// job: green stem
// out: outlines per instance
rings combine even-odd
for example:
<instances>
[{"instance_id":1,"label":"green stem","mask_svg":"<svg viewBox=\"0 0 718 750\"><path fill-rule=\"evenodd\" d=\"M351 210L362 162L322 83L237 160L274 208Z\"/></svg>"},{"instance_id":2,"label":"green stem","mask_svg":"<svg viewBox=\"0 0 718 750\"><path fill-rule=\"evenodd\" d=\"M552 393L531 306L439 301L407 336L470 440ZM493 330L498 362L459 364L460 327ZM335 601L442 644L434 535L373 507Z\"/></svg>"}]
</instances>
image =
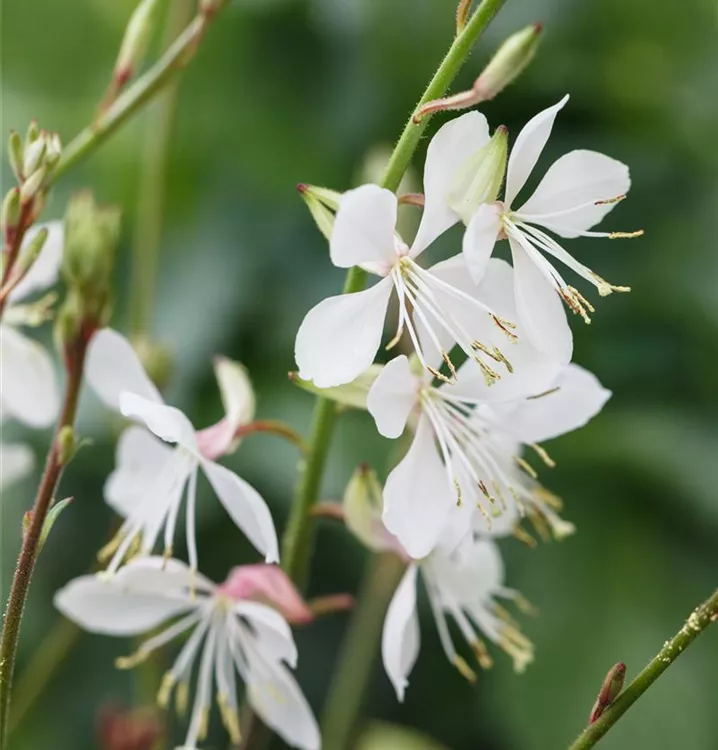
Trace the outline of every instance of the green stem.
<instances>
[{"instance_id":1,"label":"green stem","mask_svg":"<svg viewBox=\"0 0 718 750\"><path fill-rule=\"evenodd\" d=\"M86 128L71 141L63 151L62 158L47 180L46 188L54 183L69 170L91 153L145 104L164 88L173 77L185 68L193 58L208 26L219 10L226 4L227 0L217 0L211 11L201 9L206 6L201 5L197 15L177 38L160 59L105 110L94 123Z\"/></svg>"},{"instance_id":2,"label":"green stem","mask_svg":"<svg viewBox=\"0 0 718 750\"><path fill-rule=\"evenodd\" d=\"M305 581L312 545L312 527L309 512L318 500L321 482L336 419L336 408L326 398L318 397L315 402L313 424L308 442L310 449L300 471L288 524L283 541L283 568L301 587ZM454 41L418 103L417 108L429 101L443 96L469 55L474 43L506 0L484 0L464 28ZM416 125L410 117L394 149L381 182L382 187L395 191L407 169L430 118L426 116ZM358 292L365 286L366 272L357 266L347 272L343 293Z\"/></svg>"},{"instance_id":3,"label":"green stem","mask_svg":"<svg viewBox=\"0 0 718 750\"><path fill-rule=\"evenodd\" d=\"M173 79L147 113L144 154L142 161L136 226L132 245L132 270L131 329L134 336L138 337L148 334L154 303L160 244L163 222L170 140L176 112L180 79ZM175 0L169 10L163 42L163 48L167 48L180 34L192 17L194 3L190 0Z\"/></svg>"},{"instance_id":4,"label":"green stem","mask_svg":"<svg viewBox=\"0 0 718 750\"><path fill-rule=\"evenodd\" d=\"M718 589L713 595L695 609L675 636L664 644L660 651L594 723L588 726L569 748L569 750L584 750L594 747L607 732L668 668L693 641L712 623L718 621Z\"/></svg>"},{"instance_id":5,"label":"green stem","mask_svg":"<svg viewBox=\"0 0 718 750\"><path fill-rule=\"evenodd\" d=\"M49 449L43 474L33 507L29 527L25 532L7 603L0 643L0 750L4 750L8 733L8 721L14 666L22 619L30 583L38 557L42 532L46 516L54 501L54 496L65 466L60 438L61 432L66 428L73 428L77 410L89 337L81 335L75 343L66 351L67 379L62 411Z\"/></svg>"},{"instance_id":6,"label":"green stem","mask_svg":"<svg viewBox=\"0 0 718 750\"><path fill-rule=\"evenodd\" d=\"M366 687L371 676L377 651L376 646L381 636L383 622L388 606L406 568L405 564L395 555L388 553L380 556L373 556L369 562L362 588L337 660L338 666L334 674L329 690L324 711L322 731L323 746L329 748L351 748L357 715L360 711Z\"/></svg>"}]
</instances>

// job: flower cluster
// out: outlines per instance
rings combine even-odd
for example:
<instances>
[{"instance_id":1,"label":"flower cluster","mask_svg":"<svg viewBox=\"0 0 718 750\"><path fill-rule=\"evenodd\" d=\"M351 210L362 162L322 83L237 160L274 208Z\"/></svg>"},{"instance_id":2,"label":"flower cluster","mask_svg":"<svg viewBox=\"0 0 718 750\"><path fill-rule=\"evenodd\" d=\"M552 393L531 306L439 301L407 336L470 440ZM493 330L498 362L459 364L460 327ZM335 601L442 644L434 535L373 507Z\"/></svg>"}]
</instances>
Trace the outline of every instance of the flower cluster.
<instances>
[{"instance_id":1,"label":"flower cluster","mask_svg":"<svg viewBox=\"0 0 718 750\"><path fill-rule=\"evenodd\" d=\"M528 518L542 537L563 538L575 529L558 515L560 501L541 486L531 456L549 468L555 464L541 443L583 426L600 411L610 395L593 374L571 362L573 343L565 307L589 322L594 306L556 270L556 259L594 285L601 296L629 289L608 283L568 253L554 237L625 237L640 233L590 231L627 193L630 183L627 166L607 156L581 149L559 157L523 204L516 200L537 164L565 98L528 121L508 153L508 132L501 126L491 135L486 118L473 111L447 122L429 143L424 172L424 196L410 201L424 206L415 241L407 244L396 232L398 202L394 193L369 183L340 195L332 218L327 190L304 188L326 207L321 226L329 236L331 261L339 267L358 265L381 280L366 291L325 299L307 314L296 339L297 383L343 404L367 408L382 436L395 439L409 432L408 449L381 486L376 477L352 479L343 513L348 525L368 547L396 552L409 566L387 613L383 645L384 664L401 700L419 645L415 582L420 572L447 657L471 680L475 674L454 646L445 620L452 618L484 667L492 661L479 633L509 653L519 671L534 657L531 645L496 598L525 602L515 591L503 587L503 569L494 538L511 534L534 544L521 522ZM466 225L458 254L427 268L420 265L420 253L458 221ZM386 349L406 348L385 365L372 364L381 344L390 298L395 291L398 313L396 332ZM508 239L512 264L492 256L496 243Z\"/></svg>"}]
</instances>

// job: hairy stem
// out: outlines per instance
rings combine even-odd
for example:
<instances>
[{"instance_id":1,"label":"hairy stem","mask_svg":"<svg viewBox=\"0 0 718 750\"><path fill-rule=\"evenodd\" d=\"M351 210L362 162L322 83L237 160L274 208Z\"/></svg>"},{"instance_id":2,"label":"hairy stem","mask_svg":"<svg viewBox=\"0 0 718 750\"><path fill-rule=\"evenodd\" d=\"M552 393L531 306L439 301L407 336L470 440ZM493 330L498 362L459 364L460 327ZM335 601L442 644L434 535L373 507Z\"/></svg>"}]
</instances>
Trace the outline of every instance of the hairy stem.
<instances>
[{"instance_id":1,"label":"hairy stem","mask_svg":"<svg viewBox=\"0 0 718 750\"><path fill-rule=\"evenodd\" d=\"M177 107L180 79L174 79L167 85L165 90L148 111L137 208L137 218L132 247L132 271L131 330L134 336L138 337L148 334L154 303L159 253L163 222L167 172L171 135ZM182 31L192 17L194 0L177 0L170 6L163 42L165 48L169 47Z\"/></svg>"},{"instance_id":2,"label":"hairy stem","mask_svg":"<svg viewBox=\"0 0 718 750\"><path fill-rule=\"evenodd\" d=\"M704 632L711 623L718 621L718 589L710 597L695 609L675 636L664 644L659 652L594 723L588 726L569 748L569 750L584 750L594 747L626 712L652 685L699 635Z\"/></svg>"},{"instance_id":3,"label":"hairy stem","mask_svg":"<svg viewBox=\"0 0 718 750\"><path fill-rule=\"evenodd\" d=\"M63 151L62 158L51 174L46 184L48 187L91 153L144 105L168 84L193 59L209 25L219 10L223 8L228 0L217 0L208 11L207 5L201 4L197 14L158 61L107 108L94 123L86 128L71 141Z\"/></svg>"},{"instance_id":4,"label":"hairy stem","mask_svg":"<svg viewBox=\"0 0 718 750\"><path fill-rule=\"evenodd\" d=\"M31 513L30 524L25 533L11 587L5 614L0 645L0 750L5 749L8 730L8 721L14 665L22 618L32 575L37 561L40 540L46 516L54 501L55 493L64 469L60 433L65 428L73 428L77 410L87 347L90 339L81 335L67 354L67 379L62 410L47 457L44 471Z\"/></svg>"},{"instance_id":5,"label":"hairy stem","mask_svg":"<svg viewBox=\"0 0 718 750\"><path fill-rule=\"evenodd\" d=\"M368 565L361 591L337 660L338 665L330 685L323 716L322 736L324 746L328 748L351 748L357 716L360 712L365 690L372 673L385 614L394 592L406 568L405 564L395 555L387 553L379 556L373 556Z\"/></svg>"}]
</instances>

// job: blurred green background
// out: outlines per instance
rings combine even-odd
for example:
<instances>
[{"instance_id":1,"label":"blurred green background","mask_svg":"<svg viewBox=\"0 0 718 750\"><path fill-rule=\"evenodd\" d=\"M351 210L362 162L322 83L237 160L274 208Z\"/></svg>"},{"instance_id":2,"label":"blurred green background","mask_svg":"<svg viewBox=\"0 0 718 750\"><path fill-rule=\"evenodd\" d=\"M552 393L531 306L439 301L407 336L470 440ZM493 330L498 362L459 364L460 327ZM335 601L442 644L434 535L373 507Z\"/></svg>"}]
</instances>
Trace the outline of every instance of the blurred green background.
<instances>
[{"instance_id":1,"label":"blurred green background","mask_svg":"<svg viewBox=\"0 0 718 750\"><path fill-rule=\"evenodd\" d=\"M366 704L366 718L414 726L451 750L552 750L566 747L582 727L607 668L622 659L632 677L718 581L718 251L716 6L713 0L690 0L670 10L647 0L574 3L567 0L510 0L484 37L453 90L468 86L504 36L538 19L546 24L542 47L530 70L498 99L482 108L493 127L505 123L514 137L525 120L570 91L573 99L559 117L542 165L575 146L603 151L631 165L633 190L605 223L614 229L646 229L644 239L614 243L580 240L571 244L575 254L612 282L632 286L633 293L600 300L590 329L575 319L576 361L594 371L615 395L599 418L583 430L548 445L559 466L543 480L567 501L565 515L580 527L575 537L531 551L512 539L503 543L510 579L542 612L523 625L537 647L537 661L520 677L498 652L495 667L470 688L443 658L428 610L422 620L423 647L404 705L399 705L378 663ZM215 25L183 81L171 144L159 287L152 332L176 352L178 368L167 395L201 427L218 419L221 409L209 358L219 351L248 365L258 394L259 416L284 419L306 432L313 399L288 384L295 332L305 311L340 288L342 272L330 266L326 247L294 189L298 181L344 189L352 184L370 148L392 142L452 38L455 0L235 0ZM88 122L105 88L132 0L6 0L2 20L2 130L23 129L32 117L67 141ZM54 590L87 569L113 522L100 491L112 464L117 426L87 393L80 428L96 442L81 453L64 478L60 494L77 498L52 532L33 583L19 654L19 675L59 620L50 603ZM131 647L120 640L84 635L12 738L12 750L91 750L96 708L113 700L132 704L138 689L131 675L115 671L111 660ZM718 746L718 632L710 632L684 655L604 740L600 747L710 750ZM125 218L117 281L119 302L113 325L127 331L130 253L147 119L140 116L59 185L45 215L59 218L71 190L90 185L101 201L121 204ZM256 436L227 462L264 493L282 526L296 472L297 452L274 437ZM325 498L338 498L354 466L367 459L383 471L392 445L378 438L367 415L352 413L341 421L324 486ZM310 593L357 591L365 553L337 526L321 523ZM335 616L300 632L300 681L319 713L347 616ZM206 573L220 580L230 566L255 557L207 491L200 498L200 551ZM19 519L32 500L34 476L2 497L2 585L6 593L19 545ZM50 434L28 434L40 457ZM227 747L216 726L207 748ZM3 191L12 183L3 157ZM375 732L361 750L378 748ZM405 747L390 737L382 747ZM421 168L425 139L414 163ZM443 245L456 247L456 232Z\"/></svg>"}]
</instances>

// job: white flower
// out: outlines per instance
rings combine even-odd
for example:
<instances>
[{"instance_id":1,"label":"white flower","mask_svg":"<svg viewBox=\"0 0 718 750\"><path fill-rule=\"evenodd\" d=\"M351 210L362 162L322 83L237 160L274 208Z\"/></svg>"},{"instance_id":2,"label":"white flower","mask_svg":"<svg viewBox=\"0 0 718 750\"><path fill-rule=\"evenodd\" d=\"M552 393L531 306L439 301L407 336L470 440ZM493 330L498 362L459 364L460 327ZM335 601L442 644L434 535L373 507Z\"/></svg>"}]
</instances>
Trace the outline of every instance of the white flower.
<instances>
[{"instance_id":1,"label":"white flower","mask_svg":"<svg viewBox=\"0 0 718 750\"><path fill-rule=\"evenodd\" d=\"M428 361L416 331L419 323L426 329L429 341L439 342L448 336L450 348L455 343L478 365L488 382L495 382L501 375L493 369L504 361L499 349L484 344L487 327L498 327L510 341L515 339L508 322L499 318L487 305L443 280L434 273L419 266L415 259L427 247L419 235L410 249L396 233L397 200L394 194L375 185L365 185L343 194L330 240L330 255L334 266L345 268L357 265L382 278L377 284L364 291L331 297L322 301L307 314L297 334L295 353L300 377L324 388L351 382L371 365L381 342L383 327L392 290L396 290L399 306L398 328L394 343L406 327L421 364L436 376L438 372ZM455 373L446 349L439 348L453 379ZM408 308L413 310L413 321Z\"/></svg>"},{"instance_id":2,"label":"white flower","mask_svg":"<svg viewBox=\"0 0 718 750\"><path fill-rule=\"evenodd\" d=\"M297 653L289 624L275 609L262 603L240 597L238 586L216 585L177 560L152 557L133 560L110 579L88 575L75 579L56 594L55 605L63 614L88 631L117 636L136 636L167 626L146 640L133 656L118 660L118 666L126 668L141 662L162 646L184 634L190 633L172 667L165 676L158 697L159 704L166 706L175 686L178 707L181 713L188 702L190 681L195 663L199 661L194 701L184 748L196 748L206 734L214 689L223 721L235 744L240 741L240 733L235 671L245 683L249 700L257 714L291 746L308 750L319 750L320 738L315 719L307 702L287 666L296 667Z\"/></svg>"},{"instance_id":3,"label":"white flower","mask_svg":"<svg viewBox=\"0 0 718 750\"><path fill-rule=\"evenodd\" d=\"M463 250L471 273L479 280L497 239L507 237L512 250L519 329L540 349L567 363L571 358L572 338L558 294L573 311L586 319L593 308L575 288L566 283L550 259L559 260L594 285L602 296L628 288L611 285L575 259L543 230L549 230L565 238L584 236L615 238L640 234L587 231L600 221L627 192L630 186L629 169L619 161L593 151L575 150L559 158L549 169L531 197L516 210L511 206L530 175L549 137L555 117L569 99L567 95L557 104L545 110L528 122L519 135L509 157L504 201L500 203L483 203L469 220L463 242ZM484 133L485 123L473 113L468 113L445 125L439 130L429 146L426 169L437 175L432 181L425 178L426 206L440 205L445 212L447 227L461 218L459 207L447 190L460 173L456 165L465 163L475 149L474 140Z\"/></svg>"},{"instance_id":4,"label":"white flower","mask_svg":"<svg viewBox=\"0 0 718 750\"><path fill-rule=\"evenodd\" d=\"M17 304L35 292L47 289L56 282L61 262L64 242L62 225L59 221L44 225L49 233L41 252L27 274L10 293L0 326L0 403L3 414L34 428L48 427L54 420L59 410L59 398L53 361L50 355L43 347L20 332L19 326L38 326L48 319L48 306L54 301L54 297L46 297L29 304ZM28 249L33 239L43 226L35 226L26 233L18 262L22 264L22 253Z\"/></svg>"},{"instance_id":5,"label":"white flower","mask_svg":"<svg viewBox=\"0 0 718 750\"><path fill-rule=\"evenodd\" d=\"M183 412L165 404L144 370L129 342L113 329L103 329L94 336L89 348L86 369L87 381L107 405L142 425L128 427L119 439L117 450L117 466L105 485L105 499L125 520L115 542L110 548L114 553L109 569L116 570L130 549L134 540L141 534L141 550L145 555L151 552L163 527L165 552L169 557L184 493L187 488L186 525L189 560L192 567L197 568L195 513L197 476L200 466L231 518L270 563L278 560L277 536L270 512L264 500L254 488L234 473L211 460L231 450L236 429L253 409L253 403L247 404L251 391L241 368L231 366L226 360L218 360L218 377L227 414L218 424L198 434Z\"/></svg>"},{"instance_id":6,"label":"white flower","mask_svg":"<svg viewBox=\"0 0 718 750\"><path fill-rule=\"evenodd\" d=\"M396 691L399 701L403 700L409 674L418 656L420 645L420 632L417 611L417 579L420 574L425 586L443 649L450 662L472 683L476 678L474 671L456 651L447 621L451 618L474 653L480 666L487 669L493 663L481 635L500 646L513 659L515 671L520 672L533 660L533 646L496 599L500 597L513 600L523 608L526 602L517 591L503 587L504 571L498 548L491 540L470 537L463 548L450 553L438 548L424 560L409 566L390 603L384 624L382 642L382 656L385 669Z\"/></svg>"},{"instance_id":7,"label":"white flower","mask_svg":"<svg viewBox=\"0 0 718 750\"><path fill-rule=\"evenodd\" d=\"M384 489L384 523L413 558L423 558L439 543L457 542L472 529L476 509L482 514L478 523L484 532L492 531L497 518L500 524L513 523L526 512L525 506L536 506L534 485L515 471L517 463L531 473L531 468L520 456L520 443L531 445L548 464L550 460L538 443L582 426L599 411L611 393L602 388L595 377L576 365L562 366L542 356L522 339L516 346L516 374L489 388L471 367L466 373L463 365L457 383L434 385L430 378L413 372L410 362L403 354L390 362L374 382L366 402L381 434L394 439L402 434L409 420L416 428L414 439L404 459L391 471ZM495 295L510 313L512 304L512 270L505 262L492 258L478 292ZM453 260L445 270L454 273L461 270L460 264Z\"/></svg>"},{"instance_id":8,"label":"white flower","mask_svg":"<svg viewBox=\"0 0 718 750\"><path fill-rule=\"evenodd\" d=\"M23 478L32 470L34 463L34 457L32 452L28 446L22 444L0 443L0 491L1 491Z\"/></svg>"}]
</instances>

